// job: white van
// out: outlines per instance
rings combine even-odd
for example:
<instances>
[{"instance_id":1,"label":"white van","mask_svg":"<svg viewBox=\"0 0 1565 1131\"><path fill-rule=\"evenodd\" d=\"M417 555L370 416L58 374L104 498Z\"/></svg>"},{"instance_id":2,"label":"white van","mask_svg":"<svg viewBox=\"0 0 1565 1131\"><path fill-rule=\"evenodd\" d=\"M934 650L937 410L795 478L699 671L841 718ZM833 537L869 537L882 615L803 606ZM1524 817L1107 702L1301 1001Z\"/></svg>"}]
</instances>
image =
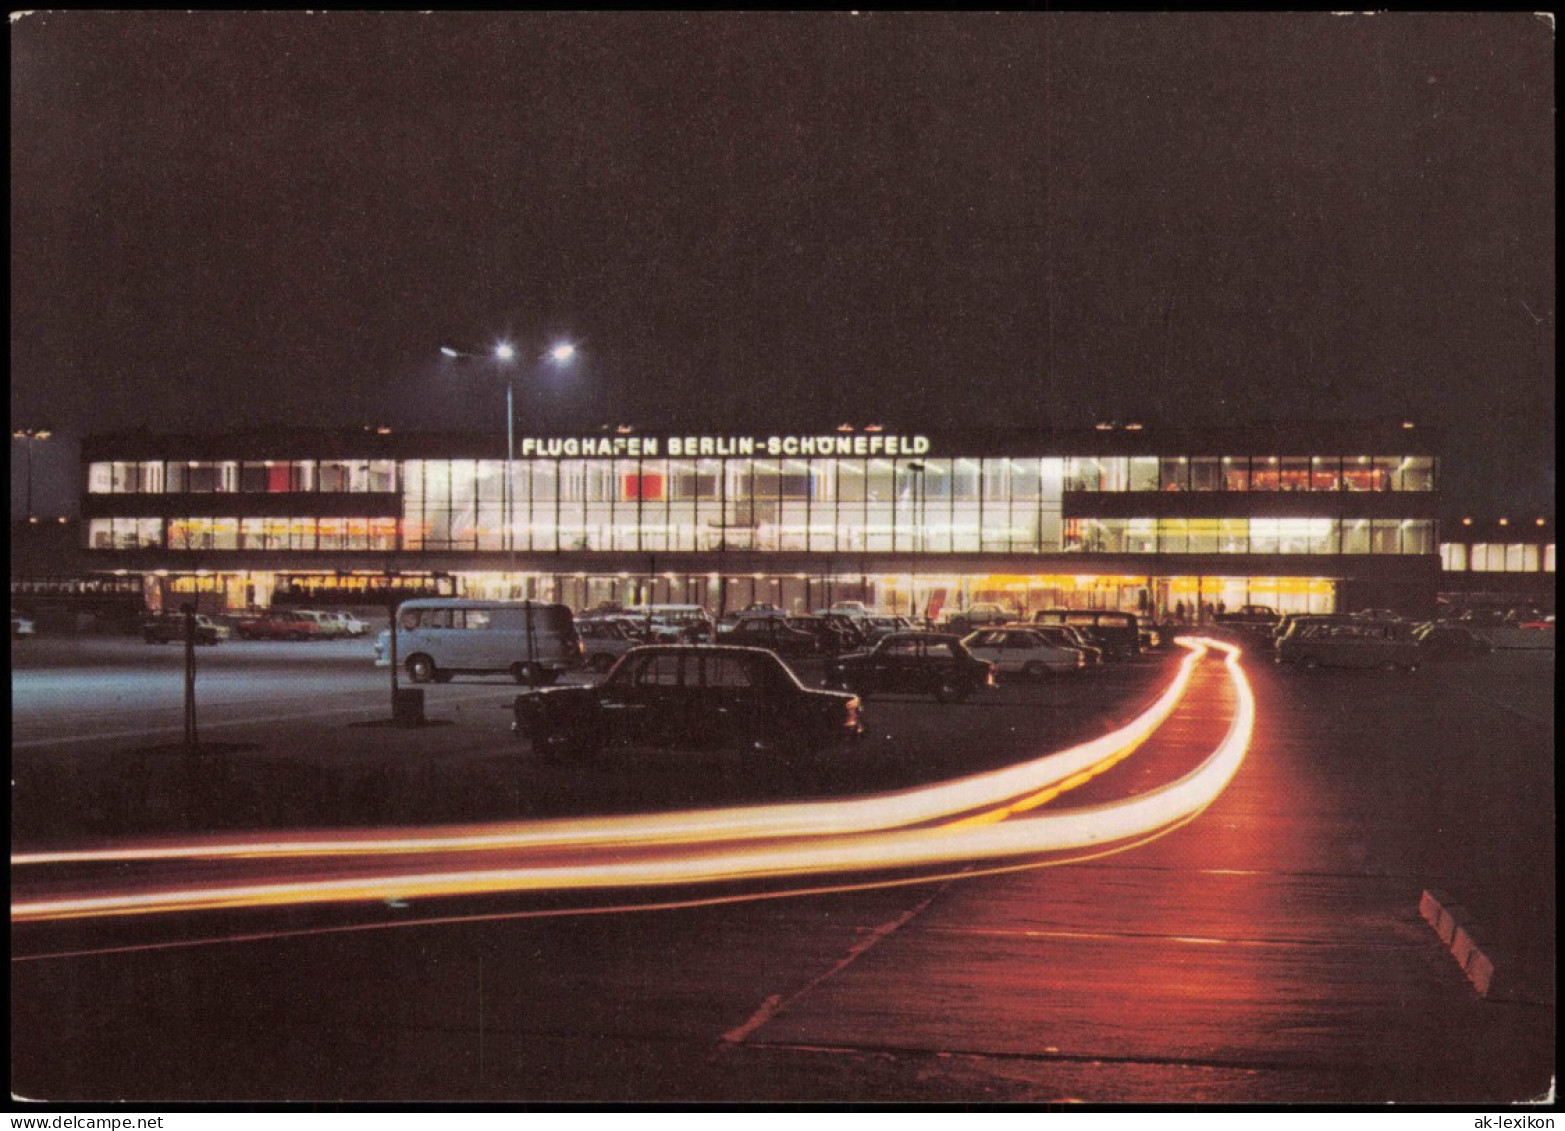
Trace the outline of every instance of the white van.
<instances>
[{"instance_id":1,"label":"white van","mask_svg":"<svg viewBox=\"0 0 1565 1131\"><path fill-rule=\"evenodd\" d=\"M563 605L528 601L490 601L453 598L431 598L406 601L397 609L397 649L399 660L413 683L447 682L456 674L508 673L519 683L535 686L553 684L563 672L582 666L584 652L570 609Z\"/></svg>"}]
</instances>

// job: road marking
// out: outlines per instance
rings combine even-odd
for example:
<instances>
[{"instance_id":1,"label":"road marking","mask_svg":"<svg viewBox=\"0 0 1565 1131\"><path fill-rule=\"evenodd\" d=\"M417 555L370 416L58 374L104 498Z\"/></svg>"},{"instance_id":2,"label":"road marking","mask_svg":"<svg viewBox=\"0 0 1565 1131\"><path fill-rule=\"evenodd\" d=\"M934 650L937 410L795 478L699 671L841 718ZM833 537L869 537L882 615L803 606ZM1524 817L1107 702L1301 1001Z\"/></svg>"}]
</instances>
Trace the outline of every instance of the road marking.
<instances>
[{"instance_id":1,"label":"road marking","mask_svg":"<svg viewBox=\"0 0 1565 1131\"><path fill-rule=\"evenodd\" d=\"M925 910L939 894L939 890L896 918L877 927L863 940L849 950L845 957L787 997L775 994L768 997L759 1008L744 1024L723 1034L721 1040L728 1045L743 1044L750 1035L767 1023L784 1008L841 971Z\"/></svg>"},{"instance_id":2,"label":"road marking","mask_svg":"<svg viewBox=\"0 0 1565 1131\"><path fill-rule=\"evenodd\" d=\"M935 926L927 928L931 933L1003 938L1074 939L1097 941L1144 940L1207 946L1226 946L1292 948L1406 949L1418 946L1413 940L1381 942L1360 940L1313 939L1294 937L1285 938L1185 936L1143 932L1050 929L946 927Z\"/></svg>"},{"instance_id":3,"label":"road marking","mask_svg":"<svg viewBox=\"0 0 1565 1131\"><path fill-rule=\"evenodd\" d=\"M1038 1052L960 1049L932 1049L928 1047L866 1042L847 1045L828 1045L787 1042L774 1043L758 1042L756 1047L774 1050L845 1054L875 1052L889 1055L927 1058L932 1054L940 1057L1021 1062L1057 1062L1114 1065L1145 1065L1202 1070L1227 1069L1253 1074L1261 1072L1314 1073L1362 1066L1355 1062L1323 1060L1253 1061L1206 1058L1118 1055L1099 1053L1065 1053L1053 1048Z\"/></svg>"}]
</instances>

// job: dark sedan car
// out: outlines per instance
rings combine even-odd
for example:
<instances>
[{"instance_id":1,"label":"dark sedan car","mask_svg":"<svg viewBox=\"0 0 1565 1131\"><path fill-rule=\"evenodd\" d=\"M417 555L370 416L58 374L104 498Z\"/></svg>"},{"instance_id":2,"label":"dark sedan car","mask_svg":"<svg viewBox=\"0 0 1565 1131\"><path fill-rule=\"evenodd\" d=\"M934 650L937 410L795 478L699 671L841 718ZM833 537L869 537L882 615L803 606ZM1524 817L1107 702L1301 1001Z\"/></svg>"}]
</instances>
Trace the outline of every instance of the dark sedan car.
<instances>
[{"instance_id":1,"label":"dark sedan car","mask_svg":"<svg viewBox=\"0 0 1565 1131\"><path fill-rule=\"evenodd\" d=\"M610 748L709 749L763 750L794 757L810 755L864 733L858 696L807 689L775 654L767 650L719 645L652 645L632 648L596 686L564 686L523 693L514 698L513 734L531 741L534 750L544 757L587 756Z\"/></svg>"},{"instance_id":2,"label":"dark sedan car","mask_svg":"<svg viewBox=\"0 0 1565 1131\"><path fill-rule=\"evenodd\" d=\"M154 614L143 621L141 628L143 639L148 643L163 644L181 642L185 639L185 626L183 613L160 613ZM195 614L193 630L194 642L200 645L215 645L229 636L228 626L219 625L204 614Z\"/></svg>"},{"instance_id":3,"label":"dark sedan car","mask_svg":"<svg viewBox=\"0 0 1565 1131\"><path fill-rule=\"evenodd\" d=\"M962 701L976 689L995 685L994 665L972 655L956 635L912 632L892 634L879 641L871 650L838 658L828 663L827 678L829 683L860 695L901 692L917 694L933 694L942 702Z\"/></svg>"},{"instance_id":4,"label":"dark sedan car","mask_svg":"<svg viewBox=\"0 0 1565 1131\"><path fill-rule=\"evenodd\" d=\"M862 644L862 638L857 634L850 635L840 626L829 618L812 616L795 616L786 618L787 626L809 634L815 639L817 652L823 655L837 655L852 651Z\"/></svg>"}]
</instances>

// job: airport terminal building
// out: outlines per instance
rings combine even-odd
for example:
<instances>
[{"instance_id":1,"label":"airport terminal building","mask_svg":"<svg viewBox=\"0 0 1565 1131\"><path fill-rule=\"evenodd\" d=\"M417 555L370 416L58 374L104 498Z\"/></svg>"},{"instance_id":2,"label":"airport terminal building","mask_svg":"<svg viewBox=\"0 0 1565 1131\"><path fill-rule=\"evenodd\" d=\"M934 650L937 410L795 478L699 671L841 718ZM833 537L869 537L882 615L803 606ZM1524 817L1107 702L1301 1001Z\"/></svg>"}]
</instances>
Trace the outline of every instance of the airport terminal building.
<instances>
[{"instance_id":1,"label":"airport terminal building","mask_svg":"<svg viewBox=\"0 0 1565 1131\"><path fill-rule=\"evenodd\" d=\"M934 616L980 601L1000 601L1022 614L1044 607L1115 608L1162 616L1257 603L1298 612L1373 607L1432 614L1442 579L1438 452L1428 431L1405 423L1254 426L1195 431L1130 422L1074 431L1005 430L942 433L868 426L807 433L722 434L618 429L571 435L518 434L509 460L504 436L394 433L384 427L185 436L139 432L91 437L83 443L82 554L90 573L141 585L152 608L194 599L211 611L293 602L371 604L419 592L558 600L577 608L646 601L704 604L715 613L762 601L794 612L854 599L887 611Z\"/></svg>"}]
</instances>

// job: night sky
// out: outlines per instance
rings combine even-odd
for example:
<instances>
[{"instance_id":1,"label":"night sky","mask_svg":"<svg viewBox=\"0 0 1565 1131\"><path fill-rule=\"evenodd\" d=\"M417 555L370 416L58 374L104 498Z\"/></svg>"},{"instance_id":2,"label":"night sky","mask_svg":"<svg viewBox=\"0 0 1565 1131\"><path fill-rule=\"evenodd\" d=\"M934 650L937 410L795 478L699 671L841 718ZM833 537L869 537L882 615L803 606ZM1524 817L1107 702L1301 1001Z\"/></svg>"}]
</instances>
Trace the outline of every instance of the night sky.
<instances>
[{"instance_id":1,"label":"night sky","mask_svg":"<svg viewBox=\"0 0 1565 1131\"><path fill-rule=\"evenodd\" d=\"M488 365L442 363L439 344L480 351L505 335L535 355L559 335L582 343L572 370L519 369L518 415L538 433L629 421L649 429L800 428L871 420L908 430L1005 424L1087 424L1104 417L1175 423L1395 415L1447 429L1448 494L1459 507L1554 511L1554 28L1537 15L645 14L71 13L25 16L12 23L12 422L78 433L138 426L208 430L264 423L386 423L401 429L500 428L503 386ZM80 489L60 475L40 495Z\"/></svg>"}]
</instances>

